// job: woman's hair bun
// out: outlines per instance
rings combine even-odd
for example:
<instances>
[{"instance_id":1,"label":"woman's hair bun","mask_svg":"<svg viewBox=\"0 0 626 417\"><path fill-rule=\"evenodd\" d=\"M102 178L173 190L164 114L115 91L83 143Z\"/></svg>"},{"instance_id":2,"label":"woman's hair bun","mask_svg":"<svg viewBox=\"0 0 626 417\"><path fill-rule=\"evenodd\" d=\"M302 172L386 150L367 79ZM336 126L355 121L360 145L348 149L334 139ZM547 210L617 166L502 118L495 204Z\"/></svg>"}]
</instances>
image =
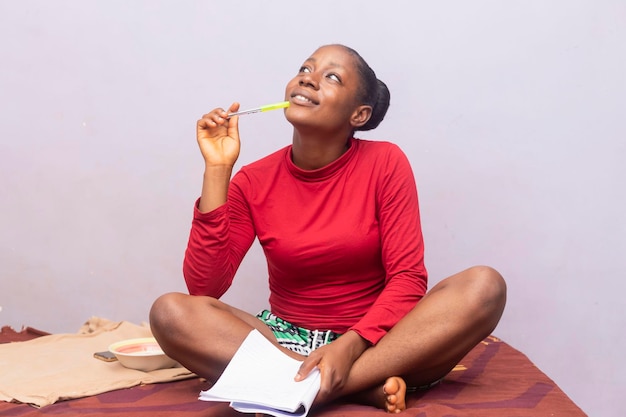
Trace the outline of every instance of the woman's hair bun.
<instances>
[{"instance_id":1,"label":"woman's hair bun","mask_svg":"<svg viewBox=\"0 0 626 417\"><path fill-rule=\"evenodd\" d=\"M376 101L371 104L372 108L372 113L370 119L362 126L355 130L364 131L371 130L377 127L384 118L390 105L390 92L385 83L378 79L376 79L377 87Z\"/></svg>"}]
</instances>

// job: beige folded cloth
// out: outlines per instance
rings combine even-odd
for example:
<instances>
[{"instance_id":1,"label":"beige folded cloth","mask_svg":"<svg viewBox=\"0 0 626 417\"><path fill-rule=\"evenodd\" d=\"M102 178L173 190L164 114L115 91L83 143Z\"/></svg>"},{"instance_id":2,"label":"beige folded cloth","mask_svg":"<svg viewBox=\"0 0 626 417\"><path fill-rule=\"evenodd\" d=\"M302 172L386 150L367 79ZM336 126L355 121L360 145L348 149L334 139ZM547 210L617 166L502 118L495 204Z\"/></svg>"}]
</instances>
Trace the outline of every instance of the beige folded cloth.
<instances>
[{"instance_id":1,"label":"beige folded cloth","mask_svg":"<svg viewBox=\"0 0 626 417\"><path fill-rule=\"evenodd\" d=\"M0 344L0 400L14 402L27 403L40 407L62 400L84 397L118 389L128 388L141 384L164 382L194 377L193 373L181 367L144 372L125 368L118 362L106 362L93 358L93 352L105 351L111 343L132 338L151 337L149 326L141 326L126 322L113 322L101 318L93 317L85 323L77 334L59 334L40 337L29 341Z\"/></svg>"}]
</instances>

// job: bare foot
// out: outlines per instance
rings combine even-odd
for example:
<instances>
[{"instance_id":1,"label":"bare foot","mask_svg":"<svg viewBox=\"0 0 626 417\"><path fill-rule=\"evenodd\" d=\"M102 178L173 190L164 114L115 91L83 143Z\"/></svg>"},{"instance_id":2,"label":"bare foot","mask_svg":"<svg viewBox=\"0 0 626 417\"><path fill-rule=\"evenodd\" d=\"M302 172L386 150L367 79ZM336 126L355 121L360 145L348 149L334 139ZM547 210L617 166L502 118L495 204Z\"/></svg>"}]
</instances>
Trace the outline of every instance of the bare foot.
<instances>
[{"instance_id":1,"label":"bare foot","mask_svg":"<svg viewBox=\"0 0 626 417\"><path fill-rule=\"evenodd\" d=\"M382 409L389 413L398 413L406 409L406 397L407 387L404 378L395 376L387 378L383 387L379 385L373 388L354 394L349 397L352 401L362 404L369 405Z\"/></svg>"},{"instance_id":2,"label":"bare foot","mask_svg":"<svg viewBox=\"0 0 626 417\"><path fill-rule=\"evenodd\" d=\"M386 381L383 387L383 393L385 397L385 404L384 409L389 413L398 413L406 409L405 396L406 398L406 384L403 378L399 377L389 377Z\"/></svg>"}]
</instances>

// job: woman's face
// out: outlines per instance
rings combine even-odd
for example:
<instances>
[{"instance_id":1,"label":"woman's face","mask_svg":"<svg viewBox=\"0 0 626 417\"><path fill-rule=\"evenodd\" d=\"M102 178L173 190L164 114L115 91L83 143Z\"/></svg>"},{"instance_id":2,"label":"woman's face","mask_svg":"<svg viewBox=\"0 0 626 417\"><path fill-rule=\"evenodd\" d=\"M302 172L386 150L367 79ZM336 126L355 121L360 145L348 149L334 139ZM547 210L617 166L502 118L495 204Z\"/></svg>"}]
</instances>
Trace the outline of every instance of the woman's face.
<instances>
[{"instance_id":1,"label":"woman's face","mask_svg":"<svg viewBox=\"0 0 626 417\"><path fill-rule=\"evenodd\" d=\"M329 130L348 129L352 131L354 127L354 116L360 106L357 100L361 80L357 70L355 58L343 47L334 45L321 47L303 63L297 75L288 83L286 88L285 99L290 101L290 107L285 110L286 119L296 127L312 127L323 130Z\"/></svg>"}]
</instances>

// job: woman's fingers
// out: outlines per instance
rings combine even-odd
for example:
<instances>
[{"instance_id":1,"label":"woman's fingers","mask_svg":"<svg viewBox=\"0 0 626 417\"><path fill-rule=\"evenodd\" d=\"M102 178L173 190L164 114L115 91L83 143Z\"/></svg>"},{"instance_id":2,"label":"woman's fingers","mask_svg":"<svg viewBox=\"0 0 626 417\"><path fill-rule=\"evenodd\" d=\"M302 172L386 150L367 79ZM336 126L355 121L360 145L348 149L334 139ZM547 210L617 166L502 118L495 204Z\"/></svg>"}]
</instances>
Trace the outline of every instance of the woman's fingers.
<instances>
[{"instance_id":1,"label":"woman's fingers","mask_svg":"<svg viewBox=\"0 0 626 417\"><path fill-rule=\"evenodd\" d=\"M321 358L316 355L312 354L306 358L302 363L294 379L297 382L302 380L306 378L309 374L318 364Z\"/></svg>"},{"instance_id":2,"label":"woman's fingers","mask_svg":"<svg viewBox=\"0 0 626 417\"><path fill-rule=\"evenodd\" d=\"M228 109L227 113L233 113L239 110L240 104L237 102L233 102Z\"/></svg>"},{"instance_id":3,"label":"woman's fingers","mask_svg":"<svg viewBox=\"0 0 626 417\"><path fill-rule=\"evenodd\" d=\"M202 117L199 121L199 126L203 126L213 128L223 124L227 121L228 114L224 109L218 108L202 116Z\"/></svg>"},{"instance_id":4,"label":"woman's fingers","mask_svg":"<svg viewBox=\"0 0 626 417\"><path fill-rule=\"evenodd\" d=\"M215 108L210 113L204 114L198 122L198 127L209 128L214 128L226 124L229 120L228 114L236 112L239 108L239 102L233 102L226 111L224 108ZM230 123L227 127L232 127ZM232 121L236 121L236 119Z\"/></svg>"}]
</instances>

